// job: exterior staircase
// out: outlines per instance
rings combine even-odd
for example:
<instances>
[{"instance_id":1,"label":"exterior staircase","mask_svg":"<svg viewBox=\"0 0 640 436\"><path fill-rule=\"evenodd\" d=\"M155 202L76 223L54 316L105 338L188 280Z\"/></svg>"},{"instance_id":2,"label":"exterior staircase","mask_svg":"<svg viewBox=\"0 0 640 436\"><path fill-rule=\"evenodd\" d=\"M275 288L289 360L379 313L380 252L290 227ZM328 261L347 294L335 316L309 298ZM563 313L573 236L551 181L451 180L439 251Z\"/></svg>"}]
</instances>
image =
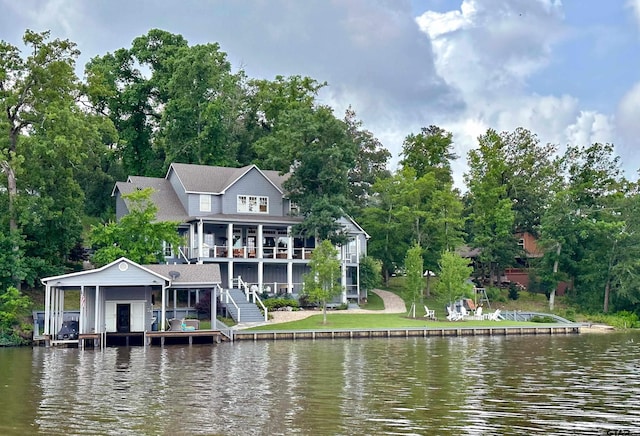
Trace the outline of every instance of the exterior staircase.
<instances>
[{"instance_id":1,"label":"exterior staircase","mask_svg":"<svg viewBox=\"0 0 640 436\"><path fill-rule=\"evenodd\" d=\"M229 289L229 294L235 303L235 306L232 302L226 303L223 297L221 304L224 308L225 307L230 317L238 323L245 323L264 322L265 318L263 313L260 310L256 304L247 301L247 298L243 291L239 289ZM238 318L238 308L240 311L240 315Z\"/></svg>"}]
</instances>

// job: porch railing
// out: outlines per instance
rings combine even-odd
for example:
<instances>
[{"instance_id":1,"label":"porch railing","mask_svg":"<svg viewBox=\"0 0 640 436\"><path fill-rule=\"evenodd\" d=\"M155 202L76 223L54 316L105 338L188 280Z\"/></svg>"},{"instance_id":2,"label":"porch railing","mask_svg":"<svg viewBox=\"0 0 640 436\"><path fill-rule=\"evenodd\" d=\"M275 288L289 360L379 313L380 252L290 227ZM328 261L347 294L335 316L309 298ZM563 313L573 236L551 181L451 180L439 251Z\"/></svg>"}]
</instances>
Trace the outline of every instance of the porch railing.
<instances>
[{"instance_id":1,"label":"porch railing","mask_svg":"<svg viewBox=\"0 0 640 436\"><path fill-rule=\"evenodd\" d=\"M262 259L288 259L289 253L288 248L276 247L263 247ZM258 252L257 247L253 246L232 247L231 258L254 258L258 257ZM225 245L218 245L211 247L205 247L203 250L203 258L228 258L228 247ZM180 246L177 251L177 256L187 262L191 259L199 257L199 250L197 246ZM291 251L291 259L302 260L309 260L311 259L314 248L306 247L302 248L293 248Z\"/></svg>"}]
</instances>

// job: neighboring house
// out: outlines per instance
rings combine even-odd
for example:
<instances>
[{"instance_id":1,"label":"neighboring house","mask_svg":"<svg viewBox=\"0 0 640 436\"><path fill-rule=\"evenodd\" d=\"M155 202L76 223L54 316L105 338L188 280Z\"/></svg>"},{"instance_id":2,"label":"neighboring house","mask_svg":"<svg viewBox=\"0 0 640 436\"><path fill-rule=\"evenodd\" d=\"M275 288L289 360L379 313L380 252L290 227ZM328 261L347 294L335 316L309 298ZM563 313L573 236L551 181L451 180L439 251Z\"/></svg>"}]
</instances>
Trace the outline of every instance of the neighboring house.
<instances>
[{"instance_id":1,"label":"neighboring house","mask_svg":"<svg viewBox=\"0 0 640 436\"><path fill-rule=\"evenodd\" d=\"M529 263L530 259L542 257L543 253L538 246L536 237L528 232L523 232L514 234L522 254L516 257L514 263L515 267L508 267L504 269L504 274L500 279L500 283L505 284L513 282L518 283L528 289L529 281ZM461 256L472 260L474 269L478 269L482 266L478 260L481 250L477 248L473 249L464 245L457 251ZM496 282L495 276L492 282Z\"/></svg>"},{"instance_id":2,"label":"neighboring house","mask_svg":"<svg viewBox=\"0 0 640 436\"><path fill-rule=\"evenodd\" d=\"M221 282L219 268L217 264L187 265L140 265L124 257L100 268L41 279L45 289L45 306L43 335L50 337L55 341L65 321L76 321L79 326L77 334L116 334L143 333L156 329L165 330L170 292L173 293L174 309L170 317L176 317L176 292L195 293L194 300L198 300L200 292L218 289ZM80 314L74 316L64 312L65 293L69 291L80 291ZM79 298L75 292L74 299ZM78 336L70 338L78 340Z\"/></svg>"},{"instance_id":3,"label":"neighboring house","mask_svg":"<svg viewBox=\"0 0 640 436\"><path fill-rule=\"evenodd\" d=\"M517 283L527 289L529 286L530 275L529 266L530 259L539 258L543 256L543 253L538 246L536 237L528 232L514 234L523 255L516 257L516 266L511 268L505 268L505 274L507 281Z\"/></svg>"},{"instance_id":4,"label":"neighboring house","mask_svg":"<svg viewBox=\"0 0 640 436\"><path fill-rule=\"evenodd\" d=\"M296 206L287 197L283 184L289 175L282 176L276 171L264 171L253 165L235 168L173 163L164 178L130 176L126 182L117 182L112 193L116 198L116 214L118 219L128 213L127 203L122 196L137 189L153 188L152 200L158 208L157 219L161 221L175 221L180 223L179 232L185 243L179 247L165 247L166 263L211 264L219 265L223 287L233 288L239 276L245 284L257 286L259 290L275 294L298 294L302 291L303 275L309 271L309 261L316 244L315 238L302 238L292 234L292 226L303 221L297 214ZM359 285L359 266L361 257L365 255L368 235L353 219L345 217L339 221L349 234L349 242L339 248L341 264L342 302L366 298Z\"/></svg>"}]
</instances>

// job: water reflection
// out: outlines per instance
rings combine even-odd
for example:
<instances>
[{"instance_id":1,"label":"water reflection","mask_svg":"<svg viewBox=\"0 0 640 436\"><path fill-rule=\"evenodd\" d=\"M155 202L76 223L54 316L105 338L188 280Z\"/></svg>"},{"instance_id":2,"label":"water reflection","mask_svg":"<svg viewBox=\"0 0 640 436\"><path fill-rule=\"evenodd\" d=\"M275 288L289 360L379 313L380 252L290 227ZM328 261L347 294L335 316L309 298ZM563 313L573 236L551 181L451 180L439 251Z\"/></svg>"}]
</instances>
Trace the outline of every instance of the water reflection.
<instances>
[{"instance_id":1,"label":"water reflection","mask_svg":"<svg viewBox=\"0 0 640 436\"><path fill-rule=\"evenodd\" d=\"M268 342L191 346L109 348L103 351L68 349L0 350L0 394L12 393L19 406L0 395L0 433L5 434L145 434L219 434L223 435L302 434L522 434L602 434L607 430L639 432L640 354L637 349L639 334L614 334L610 335L432 338Z\"/></svg>"}]
</instances>

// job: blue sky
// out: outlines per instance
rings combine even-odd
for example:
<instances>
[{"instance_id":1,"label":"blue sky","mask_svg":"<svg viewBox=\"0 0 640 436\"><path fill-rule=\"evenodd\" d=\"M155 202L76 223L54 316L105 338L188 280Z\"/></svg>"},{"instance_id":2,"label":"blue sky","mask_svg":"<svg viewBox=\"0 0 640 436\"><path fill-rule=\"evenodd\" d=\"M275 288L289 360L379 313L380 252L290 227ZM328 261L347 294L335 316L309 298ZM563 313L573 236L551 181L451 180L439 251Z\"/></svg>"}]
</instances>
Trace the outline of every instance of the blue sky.
<instances>
[{"instance_id":1,"label":"blue sky","mask_svg":"<svg viewBox=\"0 0 640 436\"><path fill-rule=\"evenodd\" d=\"M640 165L640 55L640 0L603 1L599 0L323 0L174 0L93 0L0 0L0 39L18 44L24 29L51 30L53 36L74 40L82 52L80 66L92 57L130 45L132 40L154 27L182 34L191 44L218 42L235 69L244 68L249 76L271 79L276 75L305 74L330 84L321 96L323 102L332 106L339 117L350 104L366 127L374 133L393 154L396 163L405 136L433 123L452 132L459 160L453 165L459 186L466 167L466 152L477 145L477 137L491 127L501 132L523 127L535 132L543 143L590 145L593 141L614 143L627 175L633 178Z\"/></svg>"}]
</instances>

